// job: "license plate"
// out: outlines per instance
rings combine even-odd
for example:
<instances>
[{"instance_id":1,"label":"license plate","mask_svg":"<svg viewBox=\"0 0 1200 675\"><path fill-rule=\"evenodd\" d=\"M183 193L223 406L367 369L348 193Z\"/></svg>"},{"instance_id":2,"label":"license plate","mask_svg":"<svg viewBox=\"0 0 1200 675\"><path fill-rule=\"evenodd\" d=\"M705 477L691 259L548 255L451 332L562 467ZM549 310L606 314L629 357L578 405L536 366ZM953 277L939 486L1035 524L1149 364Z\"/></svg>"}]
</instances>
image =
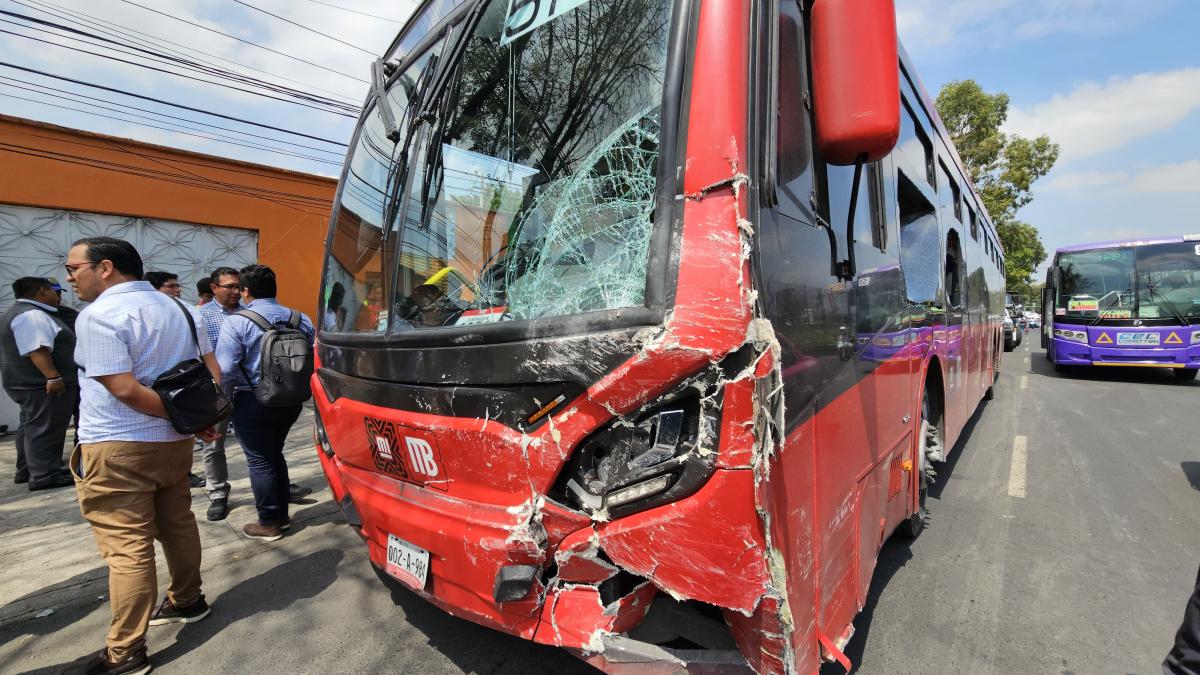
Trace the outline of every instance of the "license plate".
<instances>
[{"instance_id":1,"label":"license plate","mask_svg":"<svg viewBox=\"0 0 1200 675\"><path fill-rule=\"evenodd\" d=\"M385 569L388 574L397 579L418 589L423 589L426 582L429 563L429 552L389 533L386 565Z\"/></svg>"},{"instance_id":2,"label":"license plate","mask_svg":"<svg viewBox=\"0 0 1200 675\"><path fill-rule=\"evenodd\" d=\"M1117 345L1160 345L1160 335L1156 332L1123 332L1117 334Z\"/></svg>"}]
</instances>

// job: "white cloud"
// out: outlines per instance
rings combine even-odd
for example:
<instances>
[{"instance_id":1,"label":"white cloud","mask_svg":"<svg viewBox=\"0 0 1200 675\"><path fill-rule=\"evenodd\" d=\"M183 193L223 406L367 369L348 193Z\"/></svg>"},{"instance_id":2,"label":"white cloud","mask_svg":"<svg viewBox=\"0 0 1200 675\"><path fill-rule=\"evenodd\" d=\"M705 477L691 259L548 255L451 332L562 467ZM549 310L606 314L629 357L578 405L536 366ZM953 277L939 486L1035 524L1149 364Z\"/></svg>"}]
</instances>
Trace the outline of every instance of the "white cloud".
<instances>
[{"instance_id":1,"label":"white cloud","mask_svg":"<svg viewBox=\"0 0 1200 675\"><path fill-rule=\"evenodd\" d=\"M1200 160L1192 160L1179 163L1159 166L1142 172L1135 177L1130 183L1130 189L1143 193L1181 193L1200 194Z\"/></svg>"},{"instance_id":2,"label":"white cloud","mask_svg":"<svg viewBox=\"0 0 1200 675\"><path fill-rule=\"evenodd\" d=\"M1038 186L1040 190L1049 191L1063 191L1098 188L1127 182L1130 178L1127 173L1120 171L1098 171L1082 171L1060 174L1054 173L1042 184Z\"/></svg>"},{"instance_id":3,"label":"white cloud","mask_svg":"<svg viewBox=\"0 0 1200 675\"><path fill-rule=\"evenodd\" d=\"M1200 108L1200 67L1114 78L1103 83L1089 82L1080 85L1067 94L1057 95L1048 101L1025 107L1011 107L1005 130L1027 136L1046 134L1061 147L1060 164L1115 149L1152 134L1170 129Z\"/></svg>"},{"instance_id":4,"label":"white cloud","mask_svg":"<svg viewBox=\"0 0 1200 675\"><path fill-rule=\"evenodd\" d=\"M948 46L993 48L1011 45L1012 41L1038 39L1061 34L1070 34L1094 36L1116 33L1159 13L1177 0L1142 0L1136 3L1125 0L897 0L898 32L908 48L916 52L932 52Z\"/></svg>"},{"instance_id":5,"label":"white cloud","mask_svg":"<svg viewBox=\"0 0 1200 675\"><path fill-rule=\"evenodd\" d=\"M1160 165L1142 169L1133 173L1122 171L1088 170L1052 175L1045 183L1039 186L1039 190L1051 192L1076 191L1095 191L1102 190L1107 193L1117 192L1147 194L1200 194L1200 160L1190 160L1184 162Z\"/></svg>"}]
</instances>

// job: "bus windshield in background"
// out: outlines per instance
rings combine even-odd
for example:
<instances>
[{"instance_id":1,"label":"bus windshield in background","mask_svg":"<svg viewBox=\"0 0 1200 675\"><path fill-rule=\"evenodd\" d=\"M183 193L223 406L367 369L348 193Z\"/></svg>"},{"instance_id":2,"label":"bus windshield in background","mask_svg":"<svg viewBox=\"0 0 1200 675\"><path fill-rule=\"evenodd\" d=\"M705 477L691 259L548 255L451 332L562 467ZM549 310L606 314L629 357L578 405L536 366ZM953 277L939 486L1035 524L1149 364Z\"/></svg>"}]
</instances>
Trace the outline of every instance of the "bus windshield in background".
<instances>
[{"instance_id":1,"label":"bus windshield in background","mask_svg":"<svg viewBox=\"0 0 1200 675\"><path fill-rule=\"evenodd\" d=\"M659 111L663 95L671 3L666 0L594 0L561 4L545 13L538 5L517 4L511 17L507 1L493 0L472 31L443 91L428 92L423 100L437 118L411 121L401 84L421 96L423 57L402 74L388 94L401 130L414 123L418 130L394 152L369 116L352 157L335 224L326 277L325 331L382 332L542 318L644 305L659 144ZM396 196L403 200L398 207L388 205ZM408 166L392 165L405 156ZM335 297L340 307L327 307Z\"/></svg>"},{"instance_id":2,"label":"bus windshield in background","mask_svg":"<svg viewBox=\"0 0 1200 675\"><path fill-rule=\"evenodd\" d=\"M1055 315L1088 319L1200 319L1200 253L1193 242L1169 243L1065 253L1060 254L1058 266L1059 278L1055 304Z\"/></svg>"}]
</instances>

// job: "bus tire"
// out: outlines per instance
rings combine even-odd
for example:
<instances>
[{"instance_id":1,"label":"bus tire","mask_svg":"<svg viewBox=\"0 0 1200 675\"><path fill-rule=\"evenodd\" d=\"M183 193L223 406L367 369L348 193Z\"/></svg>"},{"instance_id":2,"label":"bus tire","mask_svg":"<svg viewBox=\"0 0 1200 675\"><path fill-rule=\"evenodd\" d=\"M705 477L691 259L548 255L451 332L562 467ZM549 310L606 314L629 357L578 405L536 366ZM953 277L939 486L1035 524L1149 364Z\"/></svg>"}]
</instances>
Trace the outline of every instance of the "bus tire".
<instances>
[{"instance_id":1,"label":"bus tire","mask_svg":"<svg viewBox=\"0 0 1200 675\"><path fill-rule=\"evenodd\" d=\"M1186 381L1190 381L1195 379L1197 375L1198 369L1194 368L1178 368L1173 370L1174 376L1179 380Z\"/></svg>"},{"instance_id":2,"label":"bus tire","mask_svg":"<svg viewBox=\"0 0 1200 675\"><path fill-rule=\"evenodd\" d=\"M909 538L917 538L928 524L929 514L927 503L928 487L930 483L930 461L928 457L928 439L931 434L940 434L940 428L932 425L930 420L933 415L929 394L927 390L923 395L922 402L916 468L919 484L918 508L901 526L902 533Z\"/></svg>"}]
</instances>

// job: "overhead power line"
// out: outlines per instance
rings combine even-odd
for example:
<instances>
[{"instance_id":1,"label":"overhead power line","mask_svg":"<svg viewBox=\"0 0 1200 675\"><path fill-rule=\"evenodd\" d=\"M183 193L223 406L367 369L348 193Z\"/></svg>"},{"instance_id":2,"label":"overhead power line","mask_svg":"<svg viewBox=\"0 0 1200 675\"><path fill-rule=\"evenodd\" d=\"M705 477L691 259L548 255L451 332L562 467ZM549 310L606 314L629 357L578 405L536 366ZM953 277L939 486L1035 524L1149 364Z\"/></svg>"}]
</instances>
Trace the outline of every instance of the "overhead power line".
<instances>
[{"instance_id":1,"label":"overhead power line","mask_svg":"<svg viewBox=\"0 0 1200 675\"><path fill-rule=\"evenodd\" d=\"M278 55L340 75L356 80L369 85L369 81L289 54L274 49L209 27L190 20L175 16L129 0L119 0L125 3L160 15L243 43L251 45Z\"/></svg>"},{"instance_id":2,"label":"overhead power line","mask_svg":"<svg viewBox=\"0 0 1200 675\"><path fill-rule=\"evenodd\" d=\"M342 151L318 147L265 135L257 131L251 132L174 115L100 97L91 96L17 78L0 75L0 84L30 91L43 95L86 105L94 105L103 109L109 108L104 103L120 107L115 110L132 115L129 110L139 111L160 117L185 123L239 134L260 141L268 141L341 156ZM166 120L156 120L167 124ZM29 85L29 87L22 87L18 85Z\"/></svg>"},{"instance_id":3,"label":"overhead power line","mask_svg":"<svg viewBox=\"0 0 1200 675\"><path fill-rule=\"evenodd\" d=\"M126 59L68 45L7 30L0 29L0 33L8 34L78 52L130 65L203 83L224 87L233 90L282 102L290 103L316 110L340 115L345 117L356 118L356 114L329 109L295 100L275 96L262 92L213 81ZM75 39L68 36L60 36L69 39Z\"/></svg>"},{"instance_id":4,"label":"overhead power line","mask_svg":"<svg viewBox=\"0 0 1200 675\"><path fill-rule=\"evenodd\" d=\"M80 85L124 95L220 118L238 122L323 142L340 147L347 147L344 143L304 133L202 109L127 91L122 89L106 86L71 78L3 61L0 61L0 66L10 68Z\"/></svg>"},{"instance_id":5,"label":"overhead power line","mask_svg":"<svg viewBox=\"0 0 1200 675\"><path fill-rule=\"evenodd\" d=\"M55 22L5 10L0 10L0 15L9 16L31 24L48 27L68 34L48 33L53 36L116 52L128 56L133 56L211 76L229 80L283 95L296 100L291 101L249 90L154 67L104 54L100 54L36 37L17 33L11 34L96 56L211 84L310 107L331 108L326 112L337 112L346 116L356 116L360 109L355 105L269 82L251 76L243 75L219 66L210 66L185 57L176 56L154 49L150 49L118 39L113 39L87 30L83 30ZM4 19L0 21L25 28L29 26Z\"/></svg>"},{"instance_id":6,"label":"overhead power line","mask_svg":"<svg viewBox=\"0 0 1200 675\"><path fill-rule=\"evenodd\" d=\"M67 110L118 121L135 123L140 127L152 128L203 139L217 141L233 145L337 166L342 163L326 158L314 157L300 153L249 142L239 139L233 139L226 135L196 130L187 131L178 127L163 126L130 118L153 119L146 116L115 110L106 106L95 106L102 109L117 113L117 115L106 114L92 110L20 96L8 94L7 99L20 100L50 106L59 110ZM0 86L15 86L0 82Z\"/></svg>"},{"instance_id":7,"label":"overhead power line","mask_svg":"<svg viewBox=\"0 0 1200 675\"><path fill-rule=\"evenodd\" d=\"M319 0L307 0L310 2L328 7L385 21L403 25L405 22L401 20L389 18L333 4Z\"/></svg>"},{"instance_id":8,"label":"overhead power line","mask_svg":"<svg viewBox=\"0 0 1200 675\"><path fill-rule=\"evenodd\" d=\"M351 43L301 24L282 16L273 13L241 0L232 0L235 2L246 7L262 13L289 24L334 41L347 46L374 57L378 58L381 56Z\"/></svg>"},{"instance_id":9,"label":"overhead power line","mask_svg":"<svg viewBox=\"0 0 1200 675\"><path fill-rule=\"evenodd\" d=\"M190 55L197 60L219 68L215 63L193 56L198 54L246 69L299 85L311 90L320 91L339 98L344 103L357 106L356 102L346 95L269 71L265 70L141 31L125 27L107 20L43 0L27 0L34 5L27 4L21 0L10 0L11 2L74 24L94 29L113 37L129 40L146 47L155 48L186 58ZM178 47L186 51L180 51L171 47Z\"/></svg>"}]
</instances>

